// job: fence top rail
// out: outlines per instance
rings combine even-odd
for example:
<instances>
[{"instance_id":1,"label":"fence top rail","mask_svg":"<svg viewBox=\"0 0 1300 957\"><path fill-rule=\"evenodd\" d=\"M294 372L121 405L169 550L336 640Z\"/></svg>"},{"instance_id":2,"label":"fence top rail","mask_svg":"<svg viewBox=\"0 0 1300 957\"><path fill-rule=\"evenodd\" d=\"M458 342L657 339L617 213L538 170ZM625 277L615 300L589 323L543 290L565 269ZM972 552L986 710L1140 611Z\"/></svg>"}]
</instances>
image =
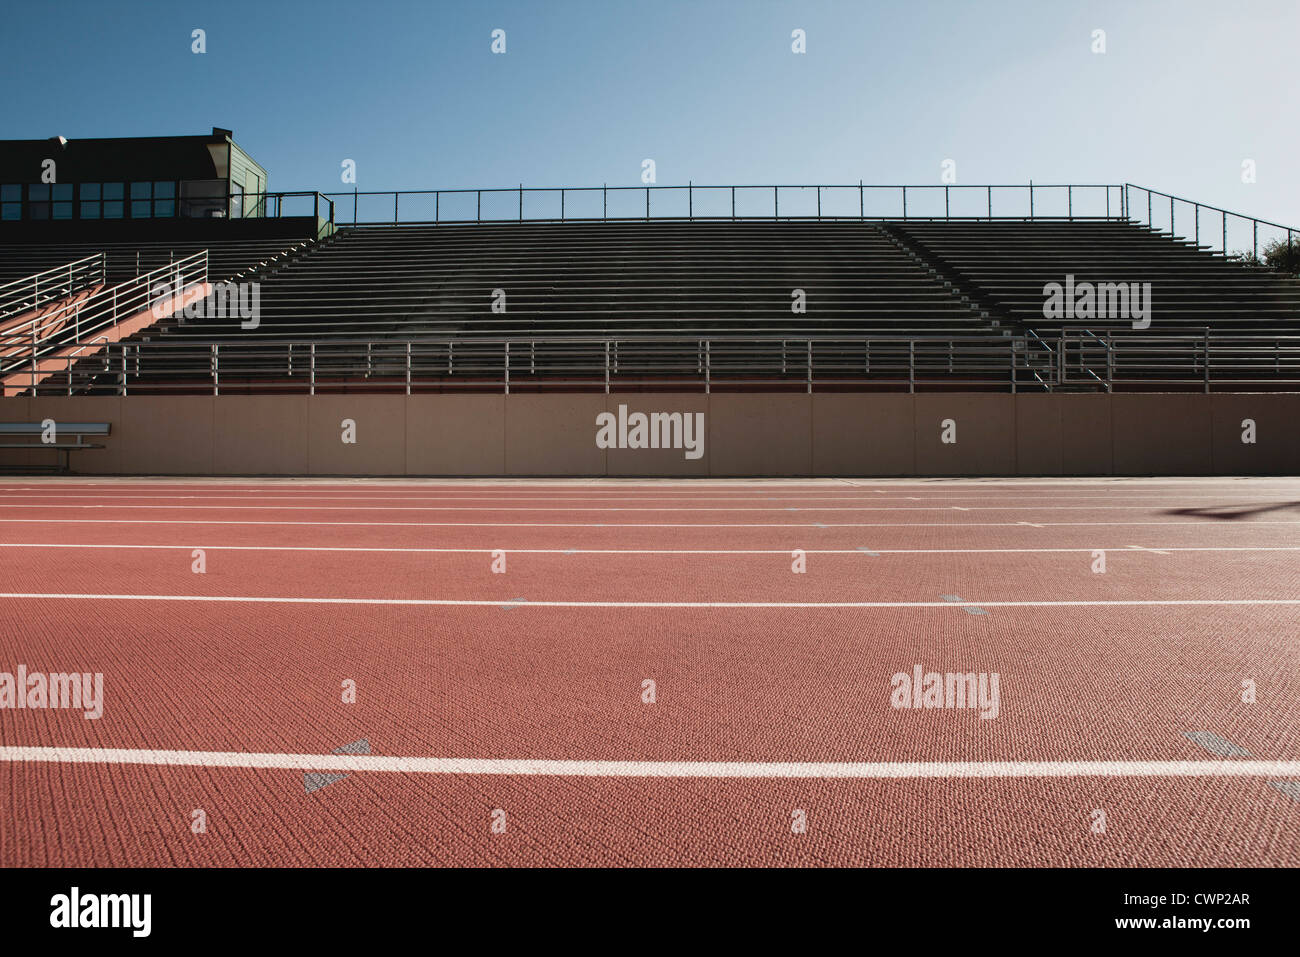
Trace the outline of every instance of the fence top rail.
<instances>
[{"instance_id":1,"label":"fence top rail","mask_svg":"<svg viewBox=\"0 0 1300 957\"><path fill-rule=\"evenodd\" d=\"M1152 188L1130 183L1125 183L1123 188L1139 190L1155 196L1160 196L1164 198L1243 219L1255 222L1259 224L1285 230L1289 232L1300 232L1300 227L1295 227L1273 222L1256 217L1167 193Z\"/></svg>"},{"instance_id":2,"label":"fence top rail","mask_svg":"<svg viewBox=\"0 0 1300 957\"><path fill-rule=\"evenodd\" d=\"M283 338L216 339L154 340L144 343L122 343L133 348L143 345L148 349L184 349L207 350L228 347L255 349L292 346L307 349L314 347L404 348L410 346L454 346L467 349L478 347L511 345L584 346L655 344L694 347L698 345L803 344L811 343L860 344L944 344L987 347L1000 350L1032 339L1044 343L1076 339L1091 332L1071 329L1064 335L1029 333L1023 336L966 336L954 335L910 336L872 335L807 335L803 336L749 335L684 336L680 335L582 337L578 336L444 337L318 340ZM1300 349L1300 335L1241 334L1227 333L1210 339L1211 343L1228 348L1240 343L1259 343L1273 345L1280 349ZM1189 332L1172 335L1144 335L1123 334L1115 337L1112 343L1122 347L1125 342L1158 342L1173 346L1186 343L1201 349L1206 339L1205 332Z\"/></svg>"},{"instance_id":3,"label":"fence top rail","mask_svg":"<svg viewBox=\"0 0 1300 957\"><path fill-rule=\"evenodd\" d=\"M432 189L405 189L336 191L321 194L328 197L370 196L455 194L541 192L623 191L668 190L711 190L730 189L743 190L802 189L936 189L940 190L975 189L979 190L996 189L1122 189L1124 184L1115 183L1073 184L1037 183L990 184L880 184L868 183L820 184L784 183L762 184L688 184L662 185L658 184L579 186L524 186L464 187Z\"/></svg>"}]
</instances>

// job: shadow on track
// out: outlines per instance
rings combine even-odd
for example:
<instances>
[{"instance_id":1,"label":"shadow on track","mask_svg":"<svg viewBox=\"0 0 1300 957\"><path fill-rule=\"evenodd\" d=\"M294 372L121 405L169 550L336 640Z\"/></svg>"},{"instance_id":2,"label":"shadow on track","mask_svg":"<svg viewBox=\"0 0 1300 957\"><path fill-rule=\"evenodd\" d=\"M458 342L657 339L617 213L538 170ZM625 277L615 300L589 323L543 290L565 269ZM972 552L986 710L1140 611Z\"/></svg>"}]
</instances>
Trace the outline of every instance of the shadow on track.
<instances>
[{"instance_id":1,"label":"shadow on track","mask_svg":"<svg viewBox=\"0 0 1300 957\"><path fill-rule=\"evenodd\" d=\"M1183 508L1166 510L1165 514L1169 515L1190 516L1233 521L1258 515L1280 511L1300 509L1300 502L1283 502L1285 503L1266 504L1251 506L1217 506L1194 508Z\"/></svg>"}]
</instances>

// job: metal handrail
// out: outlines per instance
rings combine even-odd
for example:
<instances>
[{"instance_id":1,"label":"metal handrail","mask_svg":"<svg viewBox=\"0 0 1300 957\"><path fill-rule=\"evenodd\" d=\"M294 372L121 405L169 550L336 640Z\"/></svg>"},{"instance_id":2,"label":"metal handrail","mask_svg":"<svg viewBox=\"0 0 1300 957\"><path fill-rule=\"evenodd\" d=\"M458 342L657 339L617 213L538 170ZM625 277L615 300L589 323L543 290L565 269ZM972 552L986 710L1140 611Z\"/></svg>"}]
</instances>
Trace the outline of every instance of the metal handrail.
<instances>
[{"instance_id":1,"label":"metal handrail","mask_svg":"<svg viewBox=\"0 0 1300 957\"><path fill-rule=\"evenodd\" d=\"M175 218L188 218L180 214L181 205L186 203L192 206L201 206L224 200L227 213L232 209L234 200L241 200L241 216L232 218L284 218L284 199L312 198L312 215L320 221L323 205L327 213L324 220L333 225L335 204L326 194L316 190L293 191L229 193L189 197L177 205ZM250 209L257 211L249 213Z\"/></svg>"},{"instance_id":2,"label":"metal handrail","mask_svg":"<svg viewBox=\"0 0 1300 957\"><path fill-rule=\"evenodd\" d=\"M297 340L154 342L107 345L105 358L78 369L78 356L60 356L68 382L57 379L50 388L127 394L127 389L222 394L234 391L257 393L345 391L411 394L425 390L488 389L507 393L521 389L612 391L635 384L678 389L763 386L812 392L825 387L860 386L918 391L918 387L966 385L1016 392L1027 387L1048 390L1077 383L1058 359L1086 338L1030 336L986 337L817 336L564 338L428 339L357 340L327 343ZM1300 384L1300 336L1111 335L1098 362L1087 349L1077 349L1077 376L1109 391L1125 384L1143 388L1172 385L1209 392L1214 385L1265 385L1276 387ZM106 369L117 369L110 381L102 381Z\"/></svg>"},{"instance_id":3,"label":"metal handrail","mask_svg":"<svg viewBox=\"0 0 1300 957\"><path fill-rule=\"evenodd\" d=\"M38 272L0 285L0 320L35 309L49 302L65 298L105 282L106 271L105 254L101 252L65 264Z\"/></svg>"},{"instance_id":4,"label":"metal handrail","mask_svg":"<svg viewBox=\"0 0 1300 957\"><path fill-rule=\"evenodd\" d=\"M707 184L619 186L584 186L502 187L334 192L322 195L343 200L351 197L353 205L352 225L385 225L403 223L444 223L634 219L823 220L907 219L1082 218L1123 219L1123 184L867 184L861 181L856 184ZM781 190L815 190L815 212L806 214L781 214ZM994 190L1023 193L1028 203L1027 214L994 217ZM943 216L909 214L908 193L942 193L944 208ZM609 216L608 203L610 194L638 193L644 195L644 214ZM730 198L729 212L713 215L696 214L696 194L726 190ZM1100 216L1074 215L1075 190L1104 191L1104 210ZM771 213L758 215L737 213L736 192L771 194ZM856 191L858 212L826 213L822 207L825 191ZM571 194L601 193L601 215L569 216L567 201ZM1062 216L1035 215L1035 197L1045 191L1065 190L1066 208ZM951 205L952 195L969 195L972 191L983 194L986 209L982 215L952 216ZM866 215L866 191L897 193L897 213L886 215ZM525 215L525 200L530 195L559 194L559 216ZM475 196L474 218L447 218L442 211L443 196ZM359 208L361 197L392 197L392 216L378 219L360 219ZM401 197L433 197L432 217L401 219ZM483 217L483 196L515 195L514 215ZM656 211L651 197L667 193L685 194L685 214ZM1112 190L1120 211L1111 209Z\"/></svg>"},{"instance_id":5,"label":"metal handrail","mask_svg":"<svg viewBox=\"0 0 1300 957\"><path fill-rule=\"evenodd\" d=\"M189 289L208 280L208 258L207 249L196 253L96 292L77 307L69 331L66 312L33 318L4 330L0 335L0 372L7 373L29 366L33 384L37 383L41 359L60 349L80 346L79 352L94 341L84 338L149 309L156 309L158 305L159 284L167 283L169 296L181 296Z\"/></svg>"},{"instance_id":6,"label":"metal handrail","mask_svg":"<svg viewBox=\"0 0 1300 957\"><path fill-rule=\"evenodd\" d=\"M1300 228L1272 222L1134 184L1124 183L1125 208L1130 210L1130 217L1155 229L1153 196L1169 200L1169 235L1176 235L1176 204L1180 203L1193 208L1193 232L1191 237L1198 247L1201 243L1200 214L1202 210L1220 214L1221 224L1219 251L1228 257L1228 217L1250 222L1252 235L1252 259L1258 260L1259 226L1286 231L1288 250L1300 235ZM1146 219L1141 218L1141 203L1137 207L1138 216L1131 216L1133 208L1128 195L1130 190L1140 191L1146 194Z\"/></svg>"}]
</instances>

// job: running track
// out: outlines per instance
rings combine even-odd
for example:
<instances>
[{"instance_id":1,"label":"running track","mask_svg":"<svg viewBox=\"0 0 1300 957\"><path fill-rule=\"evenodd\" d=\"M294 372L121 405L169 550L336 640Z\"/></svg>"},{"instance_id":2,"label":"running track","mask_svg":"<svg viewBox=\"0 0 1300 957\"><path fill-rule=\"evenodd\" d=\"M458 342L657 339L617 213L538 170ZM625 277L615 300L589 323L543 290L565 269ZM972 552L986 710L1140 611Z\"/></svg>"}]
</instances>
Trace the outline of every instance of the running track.
<instances>
[{"instance_id":1,"label":"running track","mask_svg":"<svg viewBox=\"0 0 1300 957\"><path fill-rule=\"evenodd\" d=\"M1300 479L463 482L6 479L0 485L0 671L103 673L104 714L95 721L67 709L0 709L0 865L988 865L1300 865ZM924 672L998 674L998 709L891 707L891 677L920 665ZM343 702L342 682L356 682L356 703ZM506 572L492 572L493 550L504 551ZM655 703L643 701L644 680L655 681ZM799 548L807 571L791 571Z\"/></svg>"}]
</instances>

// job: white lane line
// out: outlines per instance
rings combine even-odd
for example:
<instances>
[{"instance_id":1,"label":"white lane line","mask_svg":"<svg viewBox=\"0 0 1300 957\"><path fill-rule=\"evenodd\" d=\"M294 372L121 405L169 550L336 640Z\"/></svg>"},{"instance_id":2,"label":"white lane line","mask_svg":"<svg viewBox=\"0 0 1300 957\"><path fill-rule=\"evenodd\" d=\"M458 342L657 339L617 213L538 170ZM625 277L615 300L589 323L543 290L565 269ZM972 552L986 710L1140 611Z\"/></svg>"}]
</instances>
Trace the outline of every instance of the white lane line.
<instances>
[{"instance_id":1,"label":"white lane line","mask_svg":"<svg viewBox=\"0 0 1300 957\"><path fill-rule=\"evenodd\" d=\"M203 548L212 551L440 553L489 554L497 549L520 554L681 555L762 555L773 554L788 555L790 548L760 549L613 549L497 547L417 547L216 545L193 542L170 544L80 543L18 543L0 542L0 548L185 550ZM1133 550L1161 555L1171 552L1247 552L1300 551L1300 546L1161 546L1157 547L1096 545L1070 548L1025 548L869 549L865 546L849 549L803 549L806 553L823 555L940 554L1090 553L1095 550L1124 551Z\"/></svg>"},{"instance_id":2,"label":"white lane line","mask_svg":"<svg viewBox=\"0 0 1300 957\"><path fill-rule=\"evenodd\" d=\"M933 778L1219 777L1286 777L1300 775L1300 761L1260 760L1189 761L1020 761L946 762L764 762L506 759L414 757L334 754L328 755L138 749L5 746L0 747L0 761L91 764L213 767L358 773L373 772L461 775L529 775L570 777L717 778L873 778L896 779Z\"/></svg>"},{"instance_id":3,"label":"white lane line","mask_svg":"<svg viewBox=\"0 0 1300 957\"><path fill-rule=\"evenodd\" d=\"M1122 490L1143 490L1191 487L1212 487L1226 491L1245 488L1288 488L1296 486L1297 478L1278 476L1179 477L1175 476L1130 477L1107 476L1010 479L1003 477L912 477L866 476L852 479L775 477L690 479L685 483L676 478L620 478L616 477L550 478L507 477L485 478L344 478L324 476L293 476L250 478L235 476L25 476L0 483L0 490L42 490L52 488L115 490L139 488L198 489L249 491L307 487L341 491L374 489L395 490L459 490L502 491L533 488L556 488L584 490L662 489L686 485L693 490L732 490L736 489L849 491L868 487L923 491L964 490L1104 488Z\"/></svg>"},{"instance_id":4,"label":"white lane line","mask_svg":"<svg viewBox=\"0 0 1300 957\"><path fill-rule=\"evenodd\" d=\"M830 602L735 601L529 600L519 607L614 608L772 608L821 609L1015 607L1108 607L1203 606L1281 606L1300 605L1300 598L1289 599L1202 599L1124 600L955 601ZM9 592L0 594L0 599L154 601L179 602L339 605L387 606L457 606L478 607L512 605L519 599L446 599L261 596Z\"/></svg>"},{"instance_id":5,"label":"white lane line","mask_svg":"<svg viewBox=\"0 0 1300 957\"><path fill-rule=\"evenodd\" d=\"M224 505L112 504L0 505L0 507L22 510L71 509L121 510L132 509L167 509L181 511L231 510L242 511L270 510L275 511L466 511L499 512L771 512L798 511L811 512L954 511L1056 511L1164 510L1184 506L1179 503L1128 505L985 505L965 507L949 506L811 506L803 507L781 506L697 506L679 505L666 507L622 506L615 507L593 506L509 506L487 505L462 506L288 505L250 505L242 504Z\"/></svg>"},{"instance_id":6,"label":"white lane line","mask_svg":"<svg viewBox=\"0 0 1300 957\"><path fill-rule=\"evenodd\" d=\"M947 495L924 497L909 496L883 500L849 492L838 495L775 495L758 493L747 495L716 495L685 490L673 495L634 495L612 494L582 495L421 495L320 495L290 490L277 494L250 494L213 492L201 495L139 494L58 494L12 495L0 490L0 501L96 500L110 502L138 499L180 501L198 501L202 500L240 502L252 500L281 501L474 501L493 502L526 501L548 502L555 501L634 501L705 502L766 500L771 501L926 501L939 502L958 499L987 501L1002 496L984 495ZM1049 500L1100 501L1114 502L1117 498L1129 499L1152 498L1155 504L1164 504L1171 492L1158 493L1085 495L1048 495ZM1258 493L1245 500L1225 502L1223 495L1178 493L1181 498L1201 498L1214 500L1226 508L1260 504ZM1014 497L1024 502L1028 496L1021 492ZM948 506L959 509L963 506Z\"/></svg>"},{"instance_id":7,"label":"white lane line","mask_svg":"<svg viewBox=\"0 0 1300 957\"><path fill-rule=\"evenodd\" d=\"M334 521L183 519L11 518L0 516L0 524L74 524L187 525L294 526L328 527L337 526L382 527L563 528L816 528L941 528L950 529L980 527L1012 528L1030 524L1025 522L851 523L588 523L432 522ZM1209 527L1206 520L1190 521L1169 520L1148 522L1051 522L1035 524L1034 528L1055 527L1089 527L1184 526ZM1252 526L1285 525L1300 525L1300 520L1254 520L1244 524Z\"/></svg>"}]
</instances>

